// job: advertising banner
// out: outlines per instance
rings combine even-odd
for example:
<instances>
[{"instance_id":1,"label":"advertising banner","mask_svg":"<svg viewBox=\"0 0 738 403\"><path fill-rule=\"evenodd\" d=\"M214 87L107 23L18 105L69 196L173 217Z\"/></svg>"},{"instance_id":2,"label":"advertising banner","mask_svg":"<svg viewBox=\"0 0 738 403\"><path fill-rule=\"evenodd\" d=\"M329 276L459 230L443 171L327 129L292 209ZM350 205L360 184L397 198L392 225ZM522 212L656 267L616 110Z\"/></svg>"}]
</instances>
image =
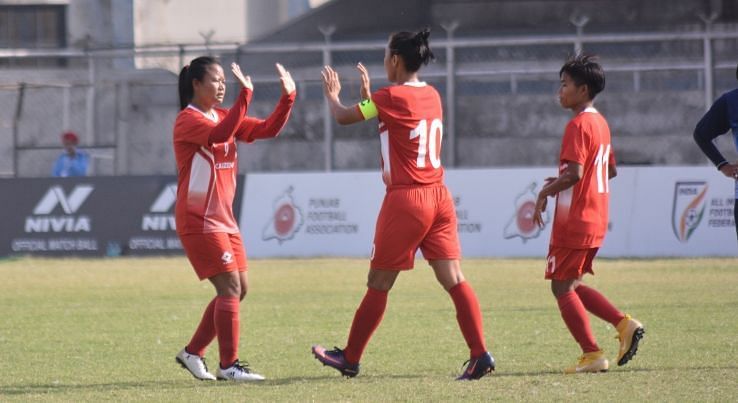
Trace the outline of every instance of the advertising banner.
<instances>
[{"instance_id":1,"label":"advertising banner","mask_svg":"<svg viewBox=\"0 0 738 403\"><path fill-rule=\"evenodd\" d=\"M385 191L378 172L353 172L347 173L272 174L248 175L242 209L241 224L247 251L251 257L370 256L376 218ZM738 252L733 215L734 184L711 167L622 167L610 184L610 221L607 235L599 256L618 257L737 256ZM549 209L544 215L545 227L539 228L531 222L536 198L546 178L557 175L556 168L517 168L513 169L459 169L446 171L446 183L454 196L457 212L459 234L464 257L546 257L555 205L554 199L549 199Z\"/></svg>"},{"instance_id":2,"label":"advertising banner","mask_svg":"<svg viewBox=\"0 0 738 403\"><path fill-rule=\"evenodd\" d=\"M0 256L31 254L44 255L117 256L183 253L175 231L174 206L176 198L176 179L172 176L145 176L141 177L41 178L0 180L0 217L3 223L0 232ZM379 172L342 172L338 173L320 173L250 174L238 194L233 207L250 257L310 257L323 256L370 257L376 219L385 191ZM610 222L600 257L659 257L738 256L733 207L735 184L711 167L622 167L610 184ZM454 197L463 257L546 257L555 204L551 198L542 229L534 225L531 219L537 194L546 178L557 174L553 168L518 168L514 169L471 169L447 170L446 182Z\"/></svg>"},{"instance_id":3,"label":"advertising banner","mask_svg":"<svg viewBox=\"0 0 738 403\"><path fill-rule=\"evenodd\" d=\"M366 257L371 253L375 222L384 194L384 186L377 172L344 172L346 173L252 174L247 176L240 225L247 253L251 257L298 257L335 256Z\"/></svg>"},{"instance_id":4,"label":"advertising banner","mask_svg":"<svg viewBox=\"0 0 738 403\"><path fill-rule=\"evenodd\" d=\"M738 243L736 237L733 207L735 198L733 181L725 177L712 167L660 167L656 168L619 168L619 176L612 181L611 220L612 227L601 253L606 256L641 256L645 257L666 256L738 256Z\"/></svg>"},{"instance_id":5,"label":"advertising banner","mask_svg":"<svg viewBox=\"0 0 738 403\"><path fill-rule=\"evenodd\" d=\"M174 206L176 198L176 178L172 176L144 176L138 177L45 178L7 179L0 180L0 198L3 207L0 212L3 225L0 234L0 256L29 254L35 255L113 256L182 253L182 248L175 231ZM235 205L237 211L241 204L239 199Z\"/></svg>"}]
</instances>

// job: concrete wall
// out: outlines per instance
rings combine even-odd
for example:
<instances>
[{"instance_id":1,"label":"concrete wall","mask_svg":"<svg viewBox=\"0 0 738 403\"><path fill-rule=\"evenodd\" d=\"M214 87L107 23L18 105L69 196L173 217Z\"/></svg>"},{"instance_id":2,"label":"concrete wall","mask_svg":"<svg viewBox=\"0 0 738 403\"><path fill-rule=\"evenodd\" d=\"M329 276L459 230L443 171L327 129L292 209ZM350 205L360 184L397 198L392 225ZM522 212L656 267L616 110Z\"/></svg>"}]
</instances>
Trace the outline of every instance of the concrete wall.
<instances>
[{"instance_id":1,"label":"concrete wall","mask_svg":"<svg viewBox=\"0 0 738 403\"><path fill-rule=\"evenodd\" d=\"M98 157L95 163L95 174L171 174L176 171L171 145L172 126L178 111L173 73L160 72L162 79L173 84L155 86L111 82L97 91L94 138L85 133L85 101L88 94L84 89L73 89L70 94L72 115L69 128L80 133L83 145L118 144L118 149L92 150ZM571 114L559 107L550 95L532 94L462 94L457 98L456 167L555 166L563 129ZM611 128L617 160L620 164L655 165L703 164L706 160L691 139L692 130L703 112L703 92L699 90L679 91L605 92L597 99L596 106L607 118ZM322 100L301 92L291 118L279 138L240 146L240 172L269 171L318 171L324 169L325 151L323 140ZM21 146L55 146L59 144L61 106L58 100L58 89L41 88L27 90L19 131ZM334 170L375 169L379 163L379 145L375 121L349 126L334 125ZM19 171L22 176L46 176L58 151L24 151L19 154ZM248 114L259 117L267 117L279 95L265 87L257 91ZM11 125L4 124L0 131L5 134L0 142L1 163L0 172L9 172L8 161L12 161ZM718 144L730 158L735 158L729 136L721 136ZM14 98L10 92L0 91L0 104L12 106ZM444 161L450 161L448 134L444 140ZM4 109L3 121L12 120L13 107ZM39 109L27 105L47 105Z\"/></svg>"}]
</instances>

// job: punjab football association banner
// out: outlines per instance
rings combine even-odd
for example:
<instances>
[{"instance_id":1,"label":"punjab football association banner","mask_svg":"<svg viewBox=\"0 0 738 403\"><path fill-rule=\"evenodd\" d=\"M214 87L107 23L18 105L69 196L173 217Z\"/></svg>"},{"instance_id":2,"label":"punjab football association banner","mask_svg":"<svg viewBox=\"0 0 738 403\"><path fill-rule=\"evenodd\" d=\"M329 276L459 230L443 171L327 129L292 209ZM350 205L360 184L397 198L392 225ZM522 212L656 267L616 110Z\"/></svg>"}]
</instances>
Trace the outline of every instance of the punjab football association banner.
<instances>
[{"instance_id":1,"label":"punjab football association banner","mask_svg":"<svg viewBox=\"0 0 738 403\"><path fill-rule=\"evenodd\" d=\"M291 257L336 256L370 257L376 220L385 192L379 172L353 172L348 173L269 174L252 174L247 176L240 221L244 241L249 257ZM469 257L512 256L542 256L547 249L552 212L544 213L545 228L536 227L532 221L535 198L545 178L552 175L551 169L522 169L518 170L461 170L447 171L446 181L453 195L458 219L458 227L463 255Z\"/></svg>"},{"instance_id":2,"label":"punjab football association banner","mask_svg":"<svg viewBox=\"0 0 738 403\"><path fill-rule=\"evenodd\" d=\"M545 225L541 228L534 224L532 219L537 195L543 185L545 178L555 175L555 169L532 168L522 169L446 170L446 183L453 195L456 206L459 236L464 257L488 257L493 256L516 257L545 256L547 251L553 214L554 201L550 199L549 208L543 215Z\"/></svg>"},{"instance_id":3,"label":"punjab football association banner","mask_svg":"<svg viewBox=\"0 0 738 403\"><path fill-rule=\"evenodd\" d=\"M343 173L265 174L252 174L247 176L240 221L244 243L249 257L284 257L341 256L364 257L371 253L375 222L384 194L384 187L380 175L375 172L347 172Z\"/></svg>"}]
</instances>

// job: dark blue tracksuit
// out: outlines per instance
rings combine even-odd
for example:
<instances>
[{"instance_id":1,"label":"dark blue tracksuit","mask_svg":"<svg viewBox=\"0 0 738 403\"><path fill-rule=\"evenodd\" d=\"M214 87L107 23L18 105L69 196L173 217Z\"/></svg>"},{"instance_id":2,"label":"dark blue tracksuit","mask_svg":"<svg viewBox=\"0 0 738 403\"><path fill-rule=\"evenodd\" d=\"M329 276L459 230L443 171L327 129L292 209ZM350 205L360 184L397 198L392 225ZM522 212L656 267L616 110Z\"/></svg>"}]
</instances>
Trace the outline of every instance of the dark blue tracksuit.
<instances>
[{"instance_id":1,"label":"dark blue tracksuit","mask_svg":"<svg viewBox=\"0 0 738 403\"><path fill-rule=\"evenodd\" d=\"M738 88L724 94L719 98L715 102L698 123L693 134L695 140L704 153L716 166L719 169L728 162L719 151L713 142L715 138L731 130L738 151ZM734 216L736 223L736 232L738 237L738 182L736 180L735 191Z\"/></svg>"}]
</instances>

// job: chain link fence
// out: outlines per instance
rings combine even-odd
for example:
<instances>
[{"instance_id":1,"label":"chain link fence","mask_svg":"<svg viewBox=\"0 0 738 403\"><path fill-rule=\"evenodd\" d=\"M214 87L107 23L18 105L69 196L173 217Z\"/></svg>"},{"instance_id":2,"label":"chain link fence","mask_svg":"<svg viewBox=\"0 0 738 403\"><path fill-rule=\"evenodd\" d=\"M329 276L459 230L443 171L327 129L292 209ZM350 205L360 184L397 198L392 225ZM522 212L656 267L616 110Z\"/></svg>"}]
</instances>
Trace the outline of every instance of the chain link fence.
<instances>
[{"instance_id":1,"label":"chain link fence","mask_svg":"<svg viewBox=\"0 0 738 403\"><path fill-rule=\"evenodd\" d=\"M370 70L373 90L387 84L383 66L385 41L331 42L328 35L325 42L243 46L223 45L96 51L22 56L64 59L65 69L9 70L0 84L0 154L0 174L4 176L47 176L61 149L59 134L70 129L78 133L83 147L93 155L91 171L94 175L167 174L176 172L171 147L172 125L178 111L177 82L178 68L203 53L219 56L227 72L230 61L237 61L253 78L256 92L248 114L259 117L269 116L281 93L274 62L284 63L297 81L298 99L289 122L277 140L244 145L239 159L241 172L368 169L378 168L379 144L375 122L341 127L332 121L323 97L319 71L324 64L334 65L342 79L342 100L347 104L359 101L359 76L354 65L361 61ZM738 26L722 25L700 30L663 33L454 38L453 32L435 33L431 43L437 60L421 71L421 77L439 90L445 104L443 163L449 167L477 167L554 165L563 128L570 116L559 107L556 97L559 69L565 58L579 50L599 55L607 76L607 87L595 103L609 120L620 164L702 164L705 160L690 137L697 121L718 94L736 87ZM225 104L229 105L237 91L230 81ZM22 57L5 52L4 58Z\"/></svg>"}]
</instances>

